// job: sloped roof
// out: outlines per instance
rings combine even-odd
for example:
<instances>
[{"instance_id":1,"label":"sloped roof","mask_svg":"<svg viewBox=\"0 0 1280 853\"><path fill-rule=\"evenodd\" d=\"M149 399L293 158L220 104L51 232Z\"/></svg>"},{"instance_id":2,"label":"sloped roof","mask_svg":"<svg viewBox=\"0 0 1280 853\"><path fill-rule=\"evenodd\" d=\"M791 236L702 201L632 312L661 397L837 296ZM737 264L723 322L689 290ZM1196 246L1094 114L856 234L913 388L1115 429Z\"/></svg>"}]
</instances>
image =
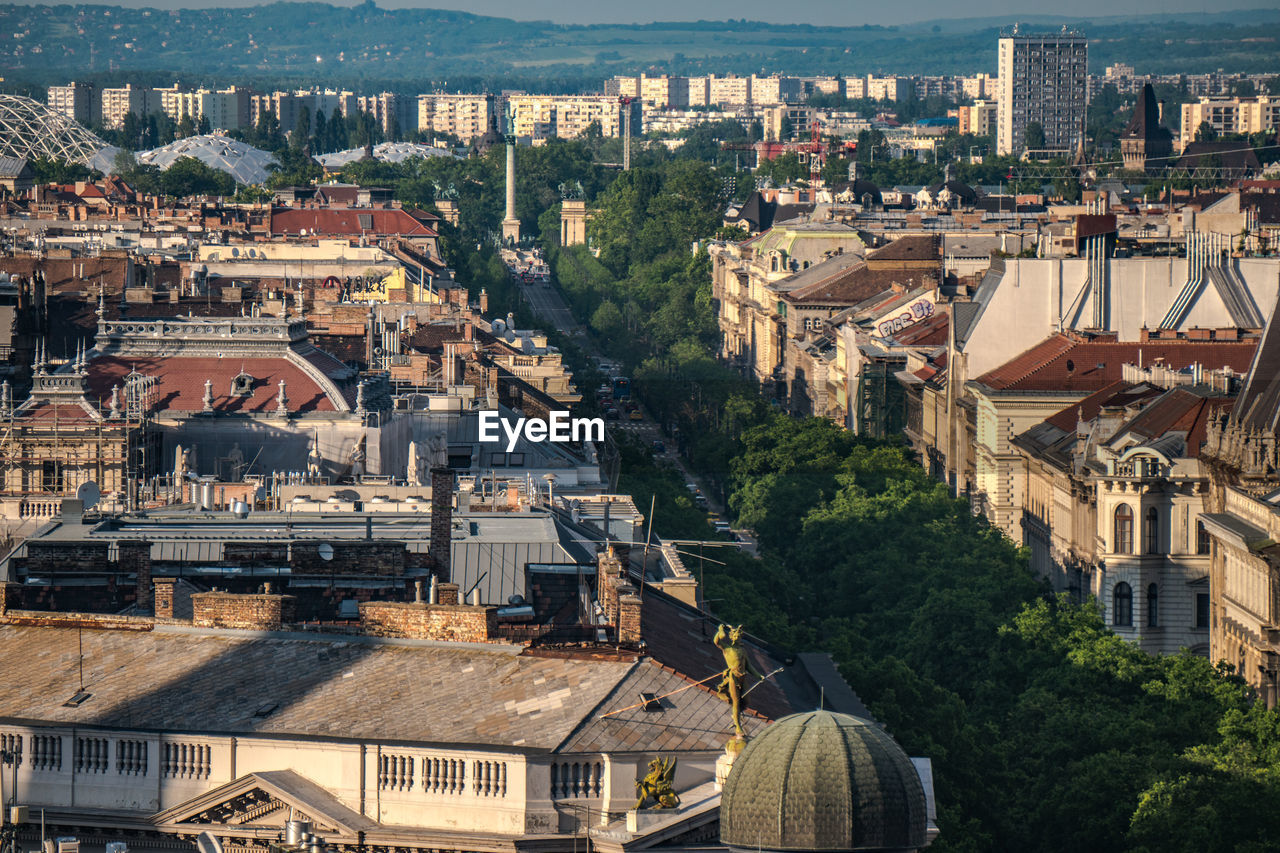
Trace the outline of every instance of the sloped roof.
<instances>
[{"instance_id":1,"label":"sloped roof","mask_svg":"<svg viewBox=\"0 0 1280 853\"><path fill-rule=\"evenodd\" d=\"M1210 165L1207 158L1216 157L1220 168L1243 174L1257 172L1261 168L1256 154L1247 142L1233 141L1198 141L1189 143L1184 149L1181 156L1174 165L1177 169L1194 169Z\"/></svg>"},{"instance_id":2,"label":"sloped roof","mask_svg":"<svg viewBox=\"0 0 1280 853\"><path fill-rule=\"evenodd\" d=\"M1188 458L1198 457L1201 446L1205 441L1208 419L1220 410L1229 406L1234 402L1232 398L1216 395L1211 396L1198 389L1185 387L1171 389L1149 404L1139 414L1129 421L1109 440L1113 443L1126 436L1133 435L1145 443L1163 438L1173 432L1180 436L1182 446L1179 451Z\"/></svg>"},{"instance_id":3,"label":"sloped roof","mask_svg":"<svg viewBox=\"0 0 1280 853\"><path fill-rule=\"evenodd\" d=\"M435 236L437 232L401 208L277 208L272 212L271 227L272 235L298 234L304 229L310 234L326 236L394 236L427 237Z\"/></svg>"},{"instance_id":4,"label":"sloped roof","mask_svg":"<svg viewBox=\"0 0 1280 853\"><path fill-rule=\"evenodd\" d=\"M1197 363L1209 369L1228 367L1241 372L1245 371L1257 347L1257 340L1225 341L1164 340L1119 342L1113 335L1086 336L1060 333L1048 338L1002 365L977 378L974 383L994 392L1057 392L1088 395L1121 378L1124 363L1138 363L1140 353L1147 364L1161 359L1171 368L1182 369Z\"/></svg>"},{"instance_id":5,"label":"sloped roof","mask_svg":"<svg viewBox=\"0 0 1280 853\"><path fill-rule=\"evenodd\" d=\"M1124 138L1144 140L1150 142L1170 142L1172 133L1160 123L1158 102L1151 84L1147 83L1143 87L1136 104L1131 118L1122 135Z\"/></svg>"},{"instance_id":6,"label":"sloped roof","mask_svg":"<svg viewBox=\"0 0 1280 853\"><path fill-rule=\"evenodd\" d=\"M158 411L202 412L205 380L212 380L213 410L222 413L268 413L275 410L280 381L285 380L289 411L295 413L339 410L335 402L306 371L286 358L231 358L176 356L157 358L98 356L89 362L89 381L94 401L108 400L114 385L124 386L125 377L134 370L156 379L155 400ZM230 395L232 380L243 371L253 378L251 393L244 396ZM326 373L346 368L330 356L321 361Z\"/></svg>"},{"instance_id":7,"label":"sloped roof","mask_svg":"<svg viewBox=\"0 0 1280 853\"><path fill-rule=\"evenodd\" d=\"M435 157L457 157L452 151L423 144L406 142L384 142L372 147L372 154L374 159L382 162L397 163L416 157L428 158ZM365 155L365 147L360 147L322 155L315 158L327 169L339 168L363 159Z\"/></svg>"}]
</instances>

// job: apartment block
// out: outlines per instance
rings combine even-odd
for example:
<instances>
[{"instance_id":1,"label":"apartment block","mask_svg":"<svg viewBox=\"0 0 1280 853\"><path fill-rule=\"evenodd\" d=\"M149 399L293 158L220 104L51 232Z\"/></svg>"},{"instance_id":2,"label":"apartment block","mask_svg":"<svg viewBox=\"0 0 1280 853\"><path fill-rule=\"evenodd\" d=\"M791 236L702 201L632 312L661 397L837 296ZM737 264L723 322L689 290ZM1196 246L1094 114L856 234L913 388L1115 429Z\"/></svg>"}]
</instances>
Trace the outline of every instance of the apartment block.
<instances>
[{"instance_id":1,"label":"apartment block","mask_svg":"<svg viewBox=\"0 0 1280 853\"><path fill-rule=\"evenodd\" d=\"M417 128L425 132L456 135L463 143L469 142L484 134L488 127L491 116L496 116L495 110L501 111L493 96L477 94L424 94L417 97Z\"/></svg>"},{"instance_id":2,"label":"apartment block","mask_svg":"<svg viewBox=\"0 0 1280 853\"><path fill-rule=\"evenodd\" d=\"M72 82L67 85L49 87L47 93L47 101L49 108L85 126L93 124L100 118L99 104L93 84Z\"/></svg>"},{"instance_id":3,"label":"apartment block","mask_svg":"<svg viewBox=\"0 0 1280 853\"><path fill-rule=\"evenodd\" d=\"M1088 100L1087 41L1084 36L1072 32L1044 35L1020 34L1016 27L1011 35L998 40L999 110L997 148L999 154L1019 153L1025 149L1025 130L1031 123L1038 123L1044 130L1045 148L1071 151L1081 143L1085 129Z\"/></svg>"},{"instance_id":4,"label":"apartment block","mask_svg":"<svg viewBox=\"0 0 1280 853\"><path fill-rule=\"evenodd\" d=\"M972 134L978 136L995 136L998 128L998 105L995 101L979 100L971 105L962 106L957 109L958 123L958 134Z\"/></svg>"},{"instance_id":5,"label":"apartment block","mask_svg":"<svg viewBox=\"0 0 1280 853\"><path fill-rule=\"evenodd\" d=\"M162 111L176 122L188 115L195 123L206 118L211 128L217 130L234 130L248 127L250 122L250 92L246 89L233 86L223 90L212 91L207 89L199 89L195 91L183 91L176 86L157 90L160 97Z\"/></svg>"},{"instance_id":6,"label":"apartment block","mask_svg":"<svg viewBox=\"0 0 1280 853\"><path fill-rule=\"evenodd\" d=\"M905 100L912 97L914 93L914 83L910 78L893 76L879 77L869 75L866 79L866 90L865 97L875 100L885 100L894 101Z\"/></svg>"},{"instance_id":7,"label":"apartment block","mask_svg":"<svg viewBox=\"0 0 1280 853\"><path fill-rule=\"evenodd\" d=\"M804 88L800 78L774 75L765 77L753 75L751 82L751 92L753 102L759 104L774 104L797 103L803 100Z\"/></svg>"},{"instance_id":8,"label":"apartment block","mask_svg":"<svg viewBox=\"0 0 1280 853\"><path fill-rule=\"evenodd\" d=\"M708 75L708 104L723 106L732 105L745 105L753 100L751 87L752 79L748 77L739 77L735 76L721 77L713 75Z\"/></svg>"},{"instance_id":9,"label":"apartment block","mask_svg":"<svg viewBox=\"0 0 1280 853\"><path fill-rule=\"evenodd\" d=\"M384 134L390 137L414 132L417 128L418 114L415 101L408 96L387 92L376 95L357 97L356 102L357 109L374 117Z\"/></svg>"},{"instance_id":10,"label":"apartment block","mask_svg":"<svg viewBox=\"0 0 1280 853\"><path fill-rule=\"evenodd\" d=\"M1209 123L1218 134L1248 134L1260 132L1275 132L1280 125L1280 97L1261 96L1252 98L1218 98L1202 97L1197 102L1183 104L1180 137L1180 147L1184 148L1195 139L1195 134L1202 123Z\"/></svg>"},{"instance_id":11,"label":"apartment block","mask_svg":"<svg viewBox=\"0 0 1280 853\"><path fill-rule=\"evenodd\" d=\"M117 129L122 127L126 116L131 113L139 117L163 113L159 92L153 88L135 87L129 84L121 88L109 88L101 90L101 118L103 127Z\"/></svg>"},{"instance_id":12,"label":"apartment block","mask_svg":"<svg viewBox=\"0 0 1280 853\"><path fill-rule=\"evenodd\" d=\"M556 137L569 139L581 135L592 122L599 122L602 134L607 137L620 136L622 129L622 107L614 97L602 95L557 96L520 94L509 96L508 101L514 134L518 137L526 137L536 141ZM633 126L637 129L641 126L637 121Z\"/></svg>"}]
</instances>

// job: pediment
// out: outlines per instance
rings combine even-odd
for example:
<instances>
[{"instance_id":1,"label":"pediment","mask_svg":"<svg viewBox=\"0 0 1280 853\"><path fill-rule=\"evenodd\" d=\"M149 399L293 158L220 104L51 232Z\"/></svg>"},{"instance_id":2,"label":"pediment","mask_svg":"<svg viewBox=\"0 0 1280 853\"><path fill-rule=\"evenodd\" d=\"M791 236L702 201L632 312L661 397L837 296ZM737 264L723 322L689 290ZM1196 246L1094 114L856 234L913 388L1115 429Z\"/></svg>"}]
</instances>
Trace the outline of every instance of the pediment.
<instances>
[{"instance_id":1,"label":"pediment","mask_svg":"<svg viewBox=\"0 0 1280 853\"><path fill-rule=\"evenodd\" d=\"M281 770L249 774L197 796L153 816L152 822L176 833L187 829L194 833L207 830L216 835L242 833L257 835L283 832L287 820L309 821L313 832L328 837L354 836L377 826L376 822L352 810L319 785L290 770Z\"/></svg>"}]
</instances>

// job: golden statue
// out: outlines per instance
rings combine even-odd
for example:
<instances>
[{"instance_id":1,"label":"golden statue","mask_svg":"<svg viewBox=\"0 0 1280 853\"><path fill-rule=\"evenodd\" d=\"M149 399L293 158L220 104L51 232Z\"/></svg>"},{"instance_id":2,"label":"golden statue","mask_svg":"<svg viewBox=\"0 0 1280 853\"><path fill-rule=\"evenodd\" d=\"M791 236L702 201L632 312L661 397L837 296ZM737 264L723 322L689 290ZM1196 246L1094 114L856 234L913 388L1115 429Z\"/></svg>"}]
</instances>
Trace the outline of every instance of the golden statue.
<instances>
[{"instance_id":1,"label":"golden statue","mask_svg":"<svg viewBox=\"0 0 1280 853\"><path fill-rule=\"evenodd\" d=\"M673 788L674 774L677 762L675 758L665 759L655 758L649 762L647 774L635 783L640 796L633 808L637 810L645 807L646 800L653 799L655 809L679 807L680 801Z\"/></svg>"},{"instance_id":2,"label":"golden statue","mask_svg":"<svg viewBox=\"0 0 1280 853\"><path fill-rule=\"evenodd\" d=\"M713 639L716 646L721 649L726 665L722 679L716 689L719 696L731 704L736 740L746 741L741 721L742 712L745 707L744 696L745 679L749 673L762 681L766 677L754 667L741 643L742 626L729 628L722 623Z\"/></svg>"}]
</instances>

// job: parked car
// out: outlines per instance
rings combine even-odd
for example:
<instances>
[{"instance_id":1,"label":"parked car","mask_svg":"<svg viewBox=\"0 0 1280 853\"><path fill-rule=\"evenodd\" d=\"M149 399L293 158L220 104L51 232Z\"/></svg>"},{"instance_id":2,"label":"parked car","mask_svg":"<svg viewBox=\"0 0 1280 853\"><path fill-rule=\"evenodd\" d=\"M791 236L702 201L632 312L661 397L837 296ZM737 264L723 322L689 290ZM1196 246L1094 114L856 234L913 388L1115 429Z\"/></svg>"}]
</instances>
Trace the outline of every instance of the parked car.
<instances>
[{"instance_id":1,"label":"parked car","mask_svg":"<svg viewBox=\"0 0 1280 853\"><path fill-rule=\"evenodd\" d=\"M665 453L666 451L665 443L661 440L654 440L652 443L652 450L657 453Z\"/></svg>"},{"instance_id":2,"label":"parked car","mask_svg":"<svg viewBox=\"0 0 1280 853\"><path fill-rule=\"evenodd\" d=\"M729 524L722 520L713 522L713 528L719 533L727 534L731 533L731 528Z\"/></svg>"},{"instance_id":3,"label":"parked car","mask_svg":"<svg viewBox=\"0 0 1280 853\"><path fill-rule=\"evenodd\" d=\"M605 414L606 420L620 420L620 414L618 409L610 407L606 410Z\"/></svg>"},{"instance_id":4,"label":"parked car","mask_svg":"<svg viewBox=\"0 0 1280 853\"><path fill-rule=\"evenodd\" d=\"M705 508L709 505L707 499L703 494L699 493L694 496L694 501L695 505L701 508Z\"/></svg>"}]
</instances>

